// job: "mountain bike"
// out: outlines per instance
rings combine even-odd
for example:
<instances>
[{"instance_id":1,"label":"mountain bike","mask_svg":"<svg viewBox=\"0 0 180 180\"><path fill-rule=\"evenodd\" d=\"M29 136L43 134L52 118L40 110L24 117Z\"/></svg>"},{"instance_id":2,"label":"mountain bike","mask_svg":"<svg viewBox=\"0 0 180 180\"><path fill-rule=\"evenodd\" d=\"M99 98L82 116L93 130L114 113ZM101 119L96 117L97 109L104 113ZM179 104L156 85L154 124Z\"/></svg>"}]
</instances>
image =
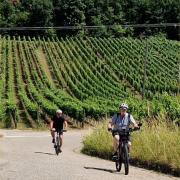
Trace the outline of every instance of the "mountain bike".
<instances>
[{"instance_id":1,"label":"mountain bike","mask_svg":"<svg viewBox=\"0 0 180 180\"><path fill-rule=\"evenodd\" d=\"M66 130L56 130L55 135L55 141L54 146L56 155L60 155L58 154L62 152L61 149L62 143L60 137L60 136L62 133L68 131Z\"/></svg>"},{"instance_id":2,"label":"mountain bike","mask_svg":"<svg viewBox=\"0 0 180 180\"><path fill-rule=\"evenodd\" d=\"M138 124L139 128L137 128L131 129L133 128L118 130L114 130L116 131L112 130L112 131L119 134L120 139L119 140L119 144L117 152L117 159L116 157L115 162L116 169L119 173L121 170L122 164L124 164L125 171L125 175L128 175L129 171L129 151L128 144L130 133L134 131L140 130L140 126L142 126L142 124L140 123Z\"/></svg>"}]
</instances>

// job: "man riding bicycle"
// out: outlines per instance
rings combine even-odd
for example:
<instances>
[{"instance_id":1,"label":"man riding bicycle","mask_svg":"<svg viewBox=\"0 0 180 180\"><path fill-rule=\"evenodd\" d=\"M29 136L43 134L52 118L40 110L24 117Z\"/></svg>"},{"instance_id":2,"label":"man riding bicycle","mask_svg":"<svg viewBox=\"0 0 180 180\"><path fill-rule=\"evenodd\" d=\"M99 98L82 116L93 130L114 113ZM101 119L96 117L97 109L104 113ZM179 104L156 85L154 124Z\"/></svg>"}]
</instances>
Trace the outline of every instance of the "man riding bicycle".
<instances>
[{"instance_id":1,"label":"man riding bicycle","mask_svg":"<svg viewBox=\"0 0 180 180\"><path fill-rule=\"evenodd\" d=\"M51 119L50 126L51 133L53 140L52 138L52 143L55 143L55 132L58 131L62 132L61 133L60 136L61 144L62 146L63 140L63 132L60 131L62 131L63 129L63 125L66 130L67 126L67 122L65 118L62 113L62 110L58 109L60 110L57 110L55 116Z\"/></svg>"},{"instance_id":2,"label":"man riding bicycle","mask_svg":"<svg viewBox=\"0 0 180 180\"><path fill-rule=\"evenodd\" d=\"M124 103L119 106L119 113L115 114L114 115L108 125L108 130L111 131L112 131L113 128L113 145L114 151L113 158L116 158L117 154L117 150L119 145L119 137L120 139L118 132L116 132L116 130L129 129L129 127L131 124L135 127L133 128L139 128L138 124L136 122L133 117L133 116L128 113L127 114L128 105ZM128 137L128 143L129 149L131 145L130 138L130 137Z\"/></svg>"}]
</instances>

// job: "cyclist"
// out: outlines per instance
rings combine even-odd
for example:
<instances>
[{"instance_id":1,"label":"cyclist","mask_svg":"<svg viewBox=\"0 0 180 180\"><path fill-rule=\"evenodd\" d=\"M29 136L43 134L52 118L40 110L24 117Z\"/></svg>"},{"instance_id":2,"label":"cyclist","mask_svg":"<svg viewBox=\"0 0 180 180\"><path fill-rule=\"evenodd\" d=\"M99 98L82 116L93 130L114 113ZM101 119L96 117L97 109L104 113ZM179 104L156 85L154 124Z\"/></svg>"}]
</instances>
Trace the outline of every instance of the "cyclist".
<instances>
[{"instance_id":1,"label":"cyclist","mask_svg":"<svg viewBox=\"0 0 180 180\"><path fill-rule=\"evenodd\" d=\"M55 143L55 132L58 130L59 131L63 130L63 124L65 129L67 128L67 122L64 116L63 115L62 110L58 109L56 112L55 116L51 119L50 126L51 133L53 140L52 138L52 143ZM63 142L63 131L60 135L60 138L62 144Z\"/></svg>"},{"instance_id":2,"label":"cyclist","mask_svg":"<svg viewBox=\"0 0 180 180\"><path fill-rule=\"evenodd\" d=\"M113 128L113 145L114 151L113 158L116 158L117 156L117 151L119 143L119 138L120 138L117 132L116 131L116 130L121 129L129 129L129 127L131 124L135 127L133 128L139 128L138 125L134 119L133 116L128 113L127 114L128 106L128 105L124 103L119 106L119 113L115 114L114 115L110 121L108 125L108 131L112 131ZM129 136L128 147L130 148L131 145L130 138Z\"/></svg>"}]
</instances>

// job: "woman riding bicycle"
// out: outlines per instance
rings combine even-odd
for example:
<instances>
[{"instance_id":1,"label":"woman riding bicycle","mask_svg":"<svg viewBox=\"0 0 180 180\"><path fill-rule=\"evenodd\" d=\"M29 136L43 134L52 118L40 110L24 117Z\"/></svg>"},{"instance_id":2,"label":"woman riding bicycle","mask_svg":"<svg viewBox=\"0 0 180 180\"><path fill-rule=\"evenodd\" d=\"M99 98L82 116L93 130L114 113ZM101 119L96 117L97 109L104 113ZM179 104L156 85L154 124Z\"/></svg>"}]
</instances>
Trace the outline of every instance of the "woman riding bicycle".
<instances>
[{"instance_id":1,"label":"woman riding bicycle","mask_svg":"<svg viewBox=\"0 0 180 180\"><path fill-rule=\"evenodd\" d=\"M136 122L133 117L133 116L128 113L127 114L128 105L124 103L119 106L119 113L115 114L114 115L108 125L108 130L111 131L112 131L113 128L113 143L114 151L113 158L116 158L117 154L117 150L119 145L119 138L120 138L118 133L116 133L116 130L127 129L129 129L129 127L131 124L135 127L133 128L139 128L138 124ZM128 139L128 144L129 148L131 146L130 137Z\"/></svg>"},{"instance_id":2,"label":"woman riding bicycle","mask_svg":"<svg viewBox=\"0 0 180 180\"><path fill-rule=\"evenodd\" d=\"M60 134L61 146L63 142L63 134L62 129L63 131L63 124L65 129L67 128L67 122L65 118L62 113L62 110L58 109L60 110L57 110L55 115L52 119L50 125L51 134L53 139L52 138L52 143L55 143L55 132L57 131L61 132Z\"/></svg>"}]
</instances>

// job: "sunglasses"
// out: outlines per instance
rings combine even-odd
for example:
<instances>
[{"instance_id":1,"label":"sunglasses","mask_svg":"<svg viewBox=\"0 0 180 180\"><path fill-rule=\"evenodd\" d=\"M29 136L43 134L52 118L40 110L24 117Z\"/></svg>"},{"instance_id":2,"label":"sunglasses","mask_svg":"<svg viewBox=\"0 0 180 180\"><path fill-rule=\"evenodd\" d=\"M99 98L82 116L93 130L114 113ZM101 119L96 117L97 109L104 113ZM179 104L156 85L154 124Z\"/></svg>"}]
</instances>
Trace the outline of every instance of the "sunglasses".
<instances>
[{"instance_id":1,"label":"sunglasses","mask_svg":"<svg viewBox=\"0 0 180 180\"><path fill-rule=\"evenodd\" d=\"M124 108L120 108L121 111L126 111L128 109Z\"/></svg>"}]
</instances>

